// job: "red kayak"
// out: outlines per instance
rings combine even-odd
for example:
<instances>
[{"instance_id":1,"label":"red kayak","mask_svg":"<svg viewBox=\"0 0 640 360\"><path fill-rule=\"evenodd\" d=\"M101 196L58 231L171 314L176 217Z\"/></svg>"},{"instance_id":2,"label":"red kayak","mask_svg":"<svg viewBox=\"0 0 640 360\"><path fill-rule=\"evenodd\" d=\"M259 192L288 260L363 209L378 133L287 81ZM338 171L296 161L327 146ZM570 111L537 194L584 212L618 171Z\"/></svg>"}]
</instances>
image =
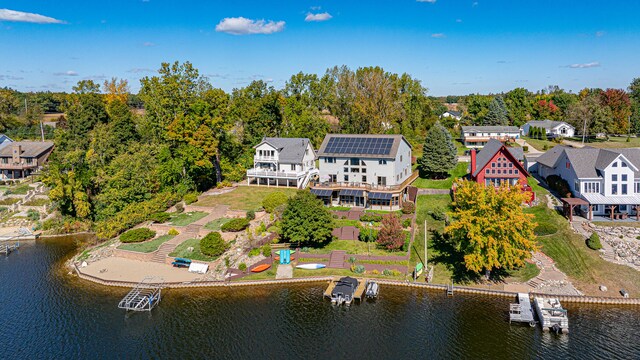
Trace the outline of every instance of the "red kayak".
<instances>
[{"instance_id":1,"label":"red kayak","mask_svg":"<svg viewBox=\"0 0 640 360\"><path fill-rule=\"evenodd\" d=\"M271 266L271 264L264 264L257 266L250 271L256 273L264 271L270 268Z\"/></svg>"}]
</instances>

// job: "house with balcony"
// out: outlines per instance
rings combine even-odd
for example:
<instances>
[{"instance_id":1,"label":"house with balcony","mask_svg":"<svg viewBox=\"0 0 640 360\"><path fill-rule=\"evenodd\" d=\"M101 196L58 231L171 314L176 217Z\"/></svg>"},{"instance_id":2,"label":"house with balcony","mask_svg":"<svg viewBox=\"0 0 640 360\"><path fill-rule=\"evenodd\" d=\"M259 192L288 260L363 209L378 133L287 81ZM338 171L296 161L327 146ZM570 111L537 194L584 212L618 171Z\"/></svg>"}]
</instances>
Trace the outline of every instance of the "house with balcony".
<instances>
[{"instance_id":1,"label":"house with balcony","mask_svg":"<svg viewBox=\"0 0 640 360\"><path fill-rule=\"evenodd\" d=\"M33 141L19 141L17 142L11 142L0 147L0 178L4 180L11 179L21 179L30 175L40 169L45 163L53 150L54 144L50 141L37 142Z\"/></svg>"},{"instance_id":2,"label":"house with balcony","mask_svg":"<svg viewBox=\"0 0 640 360\"><path fill-rule=\"evenodd\" d=\"M573 137L575 133L575 128L567 123L563 121L554 121L546 119L547 120L540 120L530 121L525 124L522 128L522 133L524 136L528 136L531 128L536 128L545 129L546 131L547 138Z\"/></svg>"},{"instance_id":3,"label":"house with balcony","mask_svg":"<svg viewBox=\"0 0 640 360\"><path fill-rule=\"evenodd\" d=\"M408 141L401 135L365 135L343 134L327 134L318 152L319 166L319 180L312 184L311 191L328 205L362 207L385 210L395 210L400 209L404 201L409 201L407 195L407 188L418 176L417 172L412 172L411 156L412 148Z\"/></svg>"},{"instance_id":4,"label":"house with balcony","mask_svg":"<svg viewBox=\"0 0 640 360\"><path fill-rule=\"evenodd\" d=\"M317 176L318 172L315 165L315 152L308 138L269 138L265 137L259 144L255 146L254 166L246 171L247 181L247 185L270 186L280 186L300 188L305 188L308 184L312 177Z\"/></svg>"},{"instance_id":5,"label":"house with balcony","mask_svg":"<svg viewBox=\"0 0 640 360\"><path fill-rule=\"evenodd\" d=\"M640 220L640 163L640 149L636 148L620 149L600 149L588 147L576 148L558 145L537 158L538 175L546 179L550 176L555 175L565 180L570 188L571 196L560 194L567 197L562 199L567 214L571 219L575 211L592 221L594 217L601 217L612 220L619 219L626 219L631 216Z\"/></svg>"},{"instance_id":6,"label":"house with balcony","mask_svg":"<svg viewBox=\"0 0 640 360\"><path fill-rule=\"evenodd\" d=\"M492 138L503 143L514 141L520 137L520 131L518 127L514 126L461 126L461 142L468 148L483 148Z\"/></svg>"},{"instance_id":7,"label":"house with balcony","mask_svg":"<svg viewBox=\"0 0 640 360\"><path fill-rule=\"evenodd\" d=\"M0 134L0 148L2 148L9 144L14 142L13 140L6 135L4 134Z\"/></svg>"}]
</instances>

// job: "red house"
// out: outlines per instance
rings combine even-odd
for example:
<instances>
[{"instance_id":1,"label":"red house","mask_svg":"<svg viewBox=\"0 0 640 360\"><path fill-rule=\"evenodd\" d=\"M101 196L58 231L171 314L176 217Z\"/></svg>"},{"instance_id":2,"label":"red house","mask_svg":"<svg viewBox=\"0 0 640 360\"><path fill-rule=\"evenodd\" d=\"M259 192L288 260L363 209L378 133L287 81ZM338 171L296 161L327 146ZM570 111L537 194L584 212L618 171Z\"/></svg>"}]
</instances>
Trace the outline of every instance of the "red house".
<instances>
[{"instance_id":1,"label":"red house","mask_svg":"<svg viewBox=\"0 0 640 360\"><path fill-rule=\"evenodd\" d=\"M480 152L476 153L476 150L471 150L471 158L470 179L483 184L497 186L504 182L514 185L519 184L523 186L523 190L530 191L527 180L528 174L523 164L524 156L522 148L516 147L507 147L498 140L491 139Z\"/></svg>"}]
</instances>

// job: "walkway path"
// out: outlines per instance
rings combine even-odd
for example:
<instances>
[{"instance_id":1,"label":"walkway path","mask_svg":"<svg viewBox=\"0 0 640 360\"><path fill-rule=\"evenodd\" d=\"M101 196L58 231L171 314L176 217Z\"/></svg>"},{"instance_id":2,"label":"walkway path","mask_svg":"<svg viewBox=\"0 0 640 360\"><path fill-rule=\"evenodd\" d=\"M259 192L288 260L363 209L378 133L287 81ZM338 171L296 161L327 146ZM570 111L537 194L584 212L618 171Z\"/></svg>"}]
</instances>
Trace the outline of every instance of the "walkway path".
<instances>
[{"instance_id":1,"label":"walkway path","mask_svg":"<svg viewBox=\"0 0 640 360\"><path fill-rule=\"evenodd\" d=\"M519 138L520 139L516 139L516 143L523 147L526 146L528 147L528 152L527 150L526 155L540 155L544 152L538 150L530 144L526 142L526 140Z\"/></svg>"},{"instance_id":2,"label":"walkway path","mask_svg":"<svg viewBox=\"0 0 640 360\"><path fill-rule=\"evenodd\" d=\"M188 239L197 238L198 235L202 227L211 221L220 218L224 216L229 207L225 205L222 205L211 208L198 208L198 211L202 211L209 212L209 214L195 222L184 227L177 227L181 233L168 241L162 244L155 253L151 261L159 263L165 263L167 255L174 251L177 246Z\"/></svg>"},{"instance_id":3,"label":"walkway path","mask_svg":"<svg viewBox=\"0 0 640 360\"><path fill-rule=\"evenodd\" d=\"M541 252L535 252L532 259L540 269L540 274L526 283L536 292L563 295L582 295L582 293L576 289L563 272L556 268L555 263L550 257Z\"/></svg>"}]
</instances>

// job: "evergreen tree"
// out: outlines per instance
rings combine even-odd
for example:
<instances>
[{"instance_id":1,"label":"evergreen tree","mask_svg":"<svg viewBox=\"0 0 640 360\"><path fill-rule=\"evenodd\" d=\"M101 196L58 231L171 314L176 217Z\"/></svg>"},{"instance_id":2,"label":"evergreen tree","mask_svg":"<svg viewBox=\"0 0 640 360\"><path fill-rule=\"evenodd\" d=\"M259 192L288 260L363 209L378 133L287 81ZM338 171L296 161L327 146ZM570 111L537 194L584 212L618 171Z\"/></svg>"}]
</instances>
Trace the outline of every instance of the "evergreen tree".
<instances>
[{"instance_id":1,"label":"evergreen tree","mask_svg":"<svg viewBox=\"0 0 640 360\"><path fill-rule=\"evenodd\" d=\"M431 178L441 178L446 177L448 172L454 168L457 162L457 151L452 139L451 134L438 122L428 131L423 148L423 155L420 164L420 169L423 174Z\"/></svg>"},{"instance_id":2,"label":"evergreen tree","mask_svg":"<svg viewBox=\"0 0 640 360\"><path fill-rule=\"evenodd\" d=\"M484 119L484 125L494 125L503 126L508 125L508 121L506 105L502 97L500 96L496 96L489 106L489 110L487 114Z\"/></svg>"}]
</instances>

